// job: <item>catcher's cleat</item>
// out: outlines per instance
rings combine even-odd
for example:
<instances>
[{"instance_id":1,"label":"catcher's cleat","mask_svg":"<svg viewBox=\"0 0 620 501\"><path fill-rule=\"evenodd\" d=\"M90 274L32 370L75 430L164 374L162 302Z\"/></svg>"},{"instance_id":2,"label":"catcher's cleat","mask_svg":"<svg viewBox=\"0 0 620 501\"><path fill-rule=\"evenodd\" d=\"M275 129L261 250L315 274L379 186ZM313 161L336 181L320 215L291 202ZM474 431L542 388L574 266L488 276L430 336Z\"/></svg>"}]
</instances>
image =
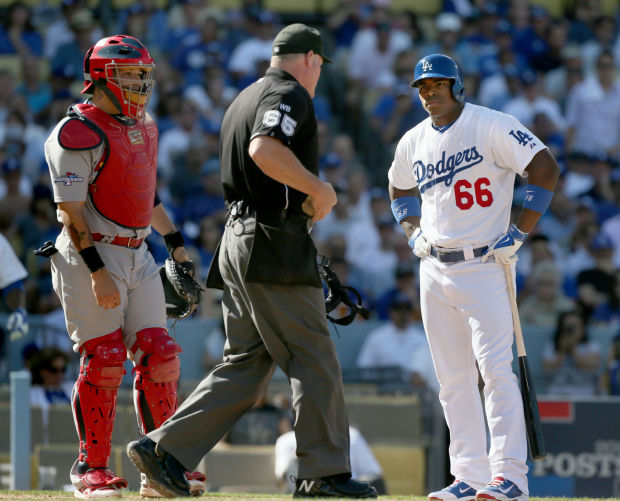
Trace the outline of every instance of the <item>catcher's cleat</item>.
<instances>
[{"instance_id":1,"label":"catcher's cleat","mask_svg":"<svg viewBox=\"0 0 620 501\"><path fill-rule=\"evenodd\" d=\"M188 482L190 489L190 494L193 496L201 496L206 490L205 481L206 483L206 475L201 472L195 471L197 472L185 472L185 476ZM147 498L159 498L166 497L149 484L146 474L141 473L140 492L140 496Z\"/></svg>"},{"instance_id":2,"label":"catcher's cleat","mask_svg":"<svg viewBox=\"0 0 620 501\"><path fill-rule=\"evenodd\" d=\"M169 454L148 437L143 437L142 439L129 443L127 447L127 454L139 471L146 474L148 484L164 497L190 497L190 488L186 474L186 468L173 456Z\"/></svg>"},{"instance_id":3,"label":"catcher's cleat","mask_svg":"<svg viewBox=\"0 0 620 501\"><path fill-rule=\"evenodd\" d=\"M122 497L122 489L128 486L127 480L117 476L108 468L94 468L88 469L84 474L78 473L78 461L76 460L70 472L70 479L75 489L74 494L76 498L85 499L96 499L105 498Z\"/></svg>"},{"instance_id":4,"label":"catcher's cleat","mask_svg":"<svg viewBox=\"0 0 620 501\"><path fill-rule=\"evenodd\" d=\"M367 483L352 479L344 480L338 480L332 477L326 477L315 479L295 479L296 487L293 496L294 498L301 497L329 497L352 498L377 498L377 491Z\"/></svg>"}]
</instances>

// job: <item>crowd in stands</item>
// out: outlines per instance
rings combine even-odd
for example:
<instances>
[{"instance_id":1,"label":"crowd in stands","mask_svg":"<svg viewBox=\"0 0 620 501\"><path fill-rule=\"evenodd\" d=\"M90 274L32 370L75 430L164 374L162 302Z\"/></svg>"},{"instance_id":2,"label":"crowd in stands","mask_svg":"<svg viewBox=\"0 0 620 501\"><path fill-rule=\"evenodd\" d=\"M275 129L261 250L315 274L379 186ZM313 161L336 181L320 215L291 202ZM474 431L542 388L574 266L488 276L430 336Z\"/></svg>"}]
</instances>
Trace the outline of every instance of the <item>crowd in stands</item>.
<instances>
[{"instance_id":1,"label":"crowd in stands","mask_svg":"<svg viewBox=\"0 0 620 501\"><path fill-rule=\"evenodd\" d=\"M333 10L322 14L312 11L300 17L266 10L261 0L241 0L228 9L208 0L137 0L126 8L112 9L113 2L62 1L41 3L17 1L1 8L0 39L0 228L30 273L26 285L29 313L45 315L60 308L51 284L48 259L35 257L31 251L60 232L42 147L48 134L70 105L81 100L84 52L99 38L119 32L135 36L147 45L156 62L156 88L148 109L160 126L158 194L185 236L200 275L204 279L222 230L226 211L219 180L218 140L222 116L235 94L262 75L269 63L272 39L283 24L300 20L316 26L323 32L335 64L325 65L314 102L319 125L320 175L335 186L340 203L311 232L321 253L329 257L342 282L357 288L376 319L388 320L392 299L402 293L410 297L412 321L420 321L416 261L391 214L386 185L394 148L402 134L427 116L409 83L418 57L439 51L458 59L464 70L466 100L513 114L550 147L563 171L553 202L520 252L517 267L518 298L524 323L558 330L545 364L562 364L553 354L567 344L560 340L559 314L579 308L584 326L620 327L620 8L595 0L574 0L569 10L550 12L533 0L444 0L435 16L393 9L390 0L337 0ZM146 240L158 263L168 255L162 238L154 233ZM217 296L208 295L198 314L211 318L217 315ZM519 179L513 206L519 208L526 183Z\"/></svg>"}]
</instances>

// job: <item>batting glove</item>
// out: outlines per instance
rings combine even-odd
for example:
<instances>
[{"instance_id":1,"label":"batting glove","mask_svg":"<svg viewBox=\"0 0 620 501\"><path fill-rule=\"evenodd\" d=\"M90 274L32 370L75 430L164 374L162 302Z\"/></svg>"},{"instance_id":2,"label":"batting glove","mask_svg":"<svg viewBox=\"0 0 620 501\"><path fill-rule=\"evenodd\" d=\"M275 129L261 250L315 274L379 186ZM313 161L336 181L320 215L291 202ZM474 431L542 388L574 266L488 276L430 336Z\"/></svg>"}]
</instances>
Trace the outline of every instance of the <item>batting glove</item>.
<instances>
[{"instance_id":1,"label":"batting glove","mask_svg":"<svg viewBox=\"0 0 620 501\"><path fill-rule=\"evenodd\" d=\"M528 233L523 232L513 224L511 224L508 231L497 239L483 254L481 260L482 263L486 263L492 255L494 258L496 263L503 264L510 264L515 262L518 260L516 253L521 246L525 241L528 235Z\"/></svg>"},{"instance_id":2,"label":"batting glove","mask_svg":"<svg viewBox=\"0 0 620 501\"><path fill-rule=\"evenodd\" d=\"M29 330L29 326L27 318L27 314L25 310L18 308L12 312L9 316L7 320L6 327L11 341L15 341L19 339L27 334Z\"/></svg>"},{"instance_id":3,"label":"batting glove","mask_svg":"<svg viewBox=\"0 0 620 501\"><path fill-rule=\"evenodd\" d=\"M427 257L430 253L431 249L431 245L429 241L422 235L422 230L418 227L413 233L409 239L408 242L409 247L411 248L414 254L421 259Z\"/></svg>"}]
</instances>

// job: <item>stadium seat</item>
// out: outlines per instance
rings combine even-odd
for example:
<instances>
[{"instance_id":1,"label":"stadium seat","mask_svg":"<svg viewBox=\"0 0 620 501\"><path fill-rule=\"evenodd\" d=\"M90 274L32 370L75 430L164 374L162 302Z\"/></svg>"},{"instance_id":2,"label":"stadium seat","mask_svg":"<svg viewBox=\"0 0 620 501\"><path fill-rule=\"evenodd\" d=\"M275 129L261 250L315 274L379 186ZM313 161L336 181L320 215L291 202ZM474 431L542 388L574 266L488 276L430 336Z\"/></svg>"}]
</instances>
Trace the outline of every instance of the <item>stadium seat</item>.
<instances>
[{"instance_id":1,"label":"stadium seat","mask_svg":"<svg viewBox=\"0 0 620 501\"><path fill-rule=\"evenodd\" d=\"M421 444L423 435L421 406L418 397L414 395L407 396L346 396L346 404L351 425L356 427L370 444L386 444L416 446Z\"/></svg>"}]
</instances>

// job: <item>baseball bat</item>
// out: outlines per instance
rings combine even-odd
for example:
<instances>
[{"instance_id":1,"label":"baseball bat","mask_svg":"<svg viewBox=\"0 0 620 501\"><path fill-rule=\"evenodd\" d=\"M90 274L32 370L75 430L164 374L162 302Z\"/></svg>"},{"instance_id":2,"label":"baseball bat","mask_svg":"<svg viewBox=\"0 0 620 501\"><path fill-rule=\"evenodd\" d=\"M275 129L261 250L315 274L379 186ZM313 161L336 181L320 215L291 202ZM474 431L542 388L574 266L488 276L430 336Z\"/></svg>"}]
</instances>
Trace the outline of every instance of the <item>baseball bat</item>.
<instances>
[{"instance_id":1,"label":"baseball bat","mask_svg":"<svg viewBox=\"0 0 620 501\"><path fill-rule=\"evenodd\" d=\"M531 458L535 460L544 458L546 455L546 450L533 379L531 376L518 311L510 264L504 264L504 270L508 289L517 349L520 380L520 387L523 405L526 428Z\"/></svg>"}]
</instances>

